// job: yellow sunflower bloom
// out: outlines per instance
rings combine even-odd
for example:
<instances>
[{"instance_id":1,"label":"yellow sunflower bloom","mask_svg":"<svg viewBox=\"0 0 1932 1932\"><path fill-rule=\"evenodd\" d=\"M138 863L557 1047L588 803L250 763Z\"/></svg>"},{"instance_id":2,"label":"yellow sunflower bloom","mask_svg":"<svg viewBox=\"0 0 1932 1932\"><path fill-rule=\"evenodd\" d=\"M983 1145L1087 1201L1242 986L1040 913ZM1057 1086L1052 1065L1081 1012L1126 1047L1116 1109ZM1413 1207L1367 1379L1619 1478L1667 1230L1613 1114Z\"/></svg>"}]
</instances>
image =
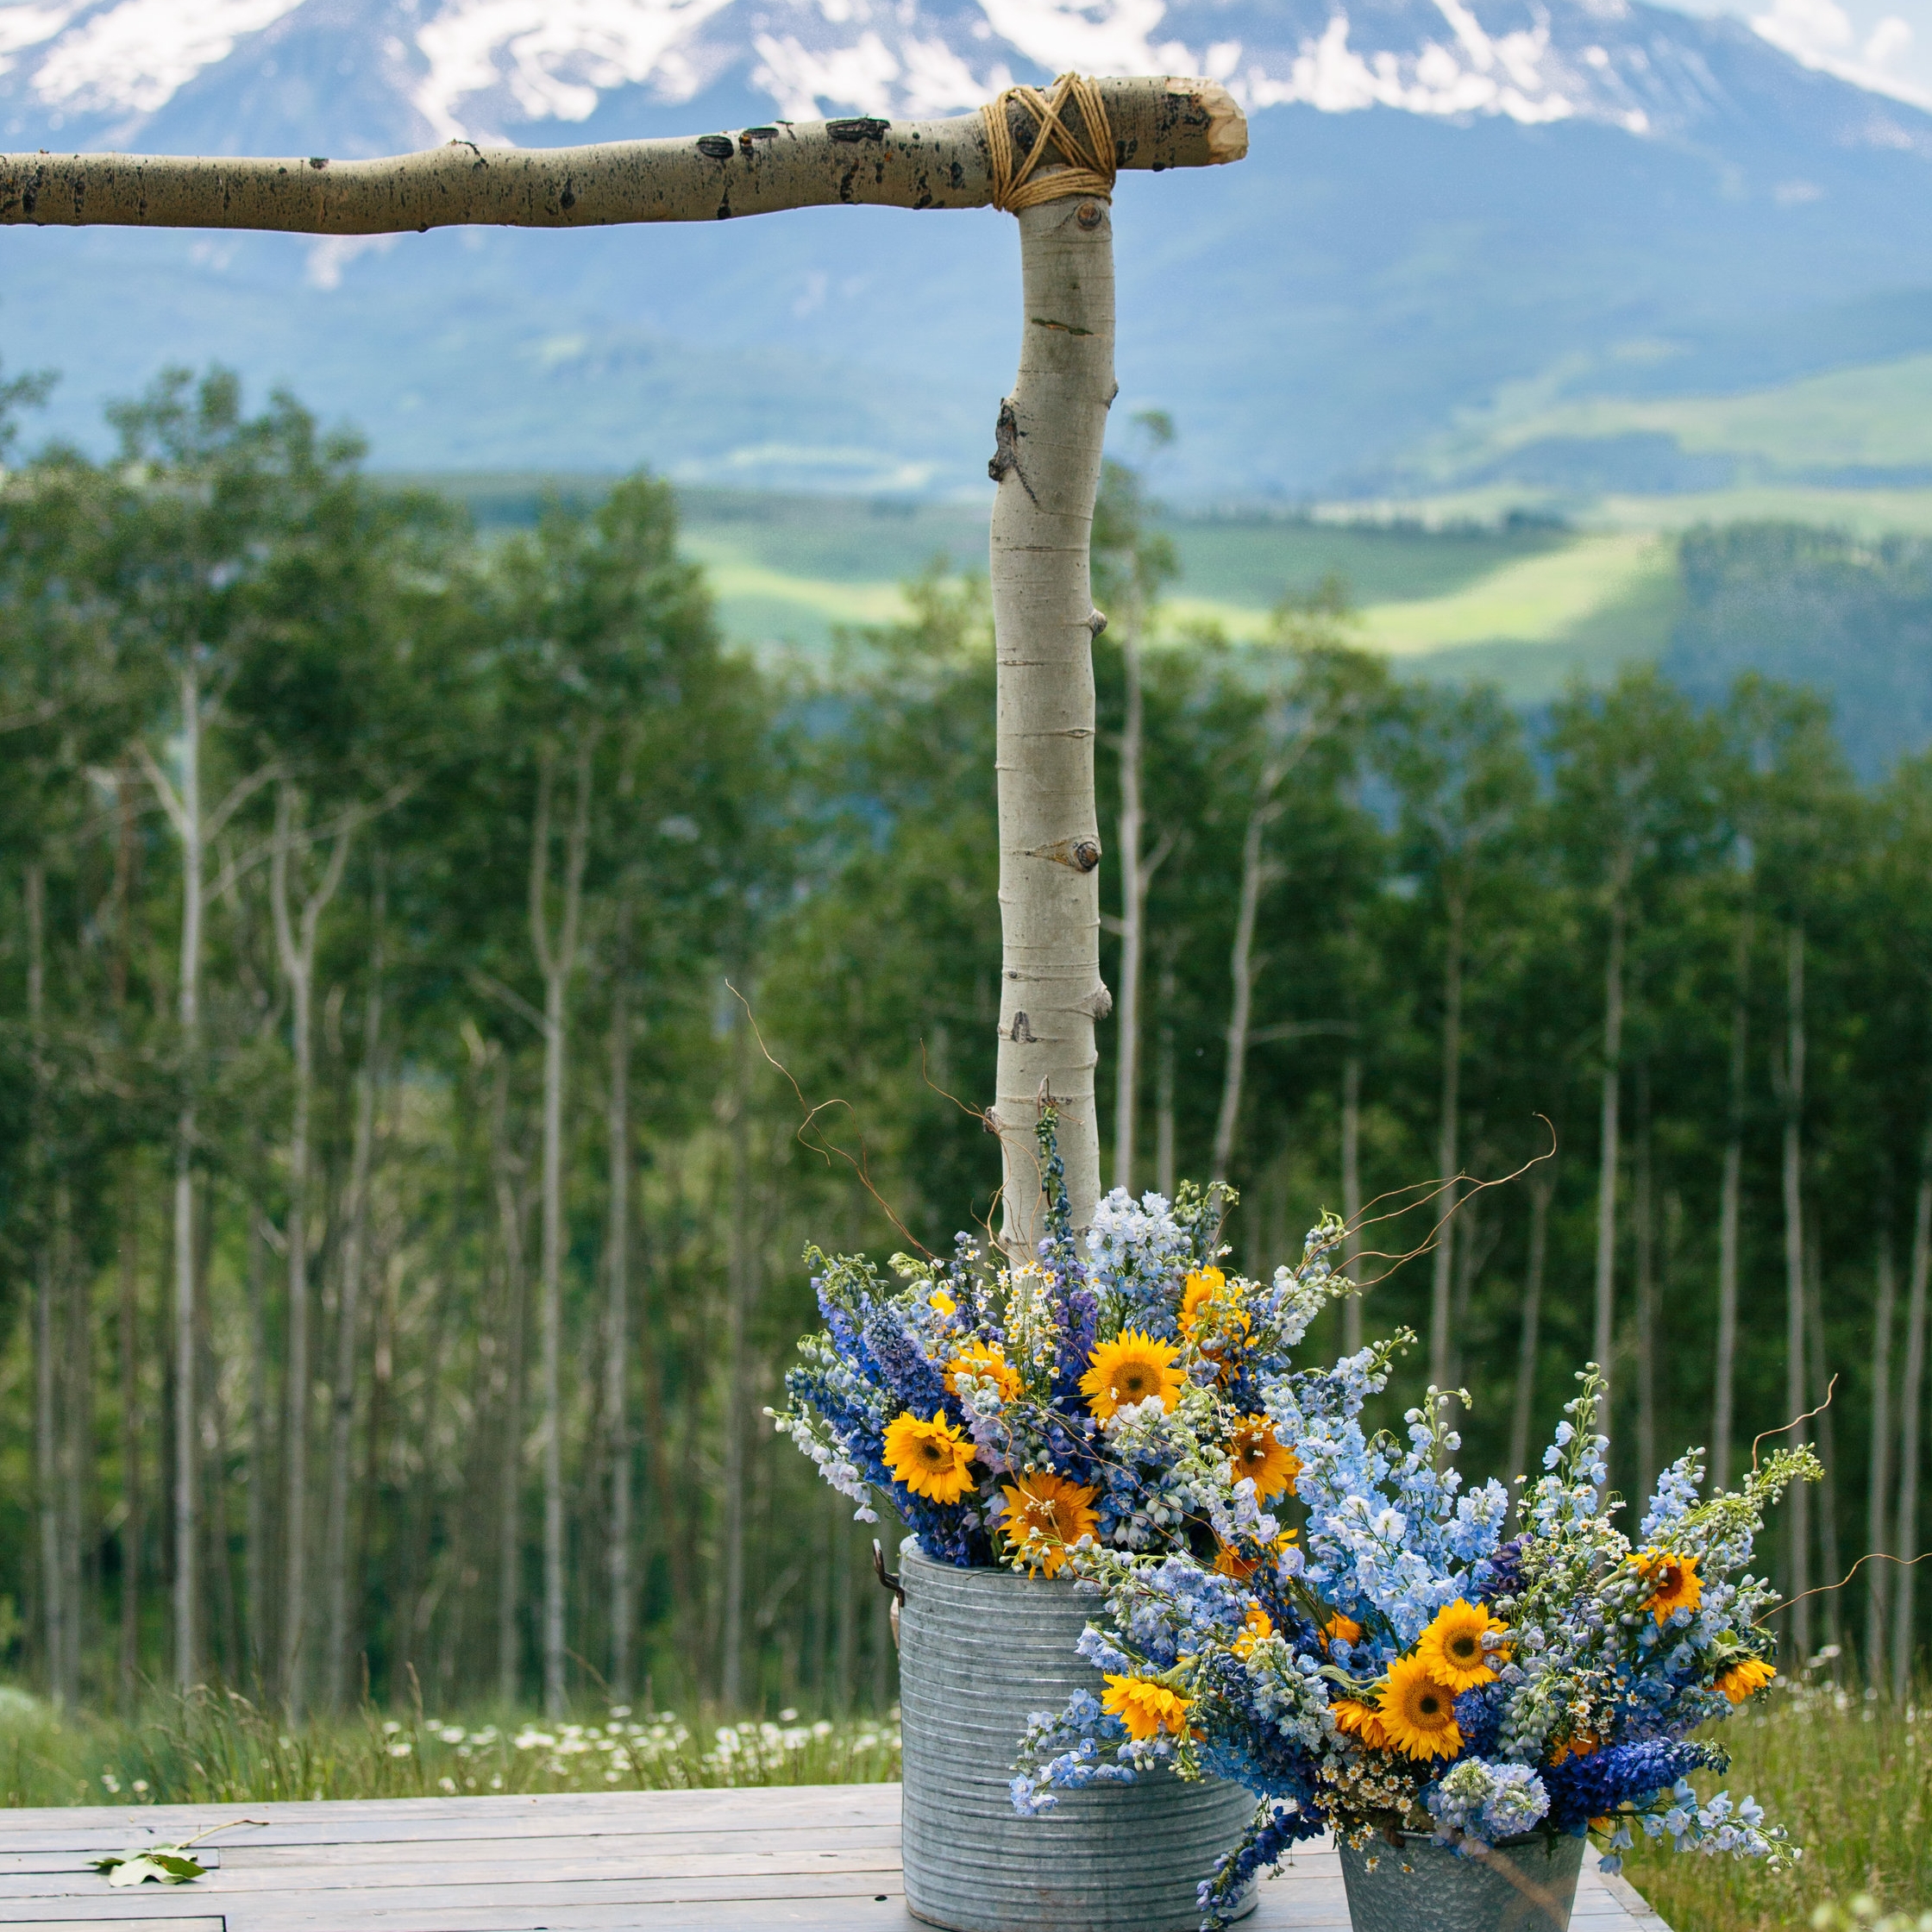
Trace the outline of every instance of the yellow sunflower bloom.
<instances>
[{"instance_id":1,"label":"yellow sunflower bloom","mask_svg":"<svg viewBox=\"0 0 1932 1932\"><path fill-rule=\"evenodd\" d=\"M1600 1749L1602 1741L1596 1734L1584 1731L1577 1733L1554 1747L1548 1762L1551 1766L1559 1766L1572 1758L1584 1758Z\"/></svg>"},{"instance_id":2,"label":"yellow sunflower bloom","mask_svg":"<svg viewBox=\"0 0 1932 1932\"><path fill-rule=\"evenodd\" d=\"M1247 1477L1254 1479L1257 1498L1264 1503L1295 1492L1295 1484L1302 1465L1293 1450L1279 1443L1270 1418L1258 1415L1240 1418L1232 1433L1228 1451L1237 1482Z\"/></svg>"},{"instance_id":3,"label":"yellow sunflower bloom","mask_svg":"<svg viewBox=\"0 0 1932 1932\"><path fill-rule=\"evenodd\" d=\"M1216 1573L1243 1583L1254 1574L1263 1559L1261 1554L1252 1558L1244 1556L1234 1546L1221 1542L1219 1546L1214 1569ZM1296 1532L1290 1530L1279 1534L1264 1554L1277 1560L1296 1538Z\"/></svg>"},{"instance_id":4,"label":"yellow sunflower bloom","mask_svg":"<svg viewBox=\"0 0 1932 1932\"><path fill-rule=\"evenodd\" d=\"M1329 1705L1329 1711L1338 1728L1346 1734L1358 1738L1369 1748L1385 1750L1392 1748L1381 1713L1367 1703L1352 1698L1338 1698Z\"/></svg>"},{"instance_id":5,"label":"yellow sunflower bloom","mask_svg":"<svg viewBox=\"0 0 1932 1932\"><path fill-rule=\"evenodd\" d=\"M1455 1715L1455 1691L1433 1675L1429 1664L1413 1654L1391 1665L1379 1703L1381 1720L1392 1747L1419 1761L1455 1756L1464 1744Z\"/></svg>"},{"instance_id":6,"label":"yellow sunflower bloom","mask_svg":"<svg viewBox=\"0 0 1932 1932\"><path fill-rule=\"evenodd\" d=\"M1456 1693L1493 1682L1497 1674L1483 1641L1486 1634L1504 1633L1506 1627L1484 1609L1459 1598L1440 1609L1417 1641L1414 1655L1425 1661L1433 1675Z\"/></svg>"},{"instance_id":7,"label":"yellow sunflower bloom","mask_svg":"<svg viewBox=\"0 0 1932 1932\"><path fill-rule=\"evenodd\" d=\"M1103 1420L1114 1414L1118 1409L1157 1396L1167 1412L1174 1410L1185 1377L1175 1365L1179 1350L1132 1329L1095 1348L1079 1386L1095 1415Z\"/></svg>"},{"instance_id":8,"label":"yellow sunflower bloom","mask_svg":"<svg viewBox=\"0 0 1932 1932\"><path fill-rule=\"evenodd\" d=\"M886 1427L883 1440L884 1457L890 1472L914 1494L938 1503L956 1503L972 1490L975 1484L969 1467L975 1452L974 1445L945 1420L943 1410L937 1410L929 1422L907 1410Z\"/></svg>"},{"instance_id":9,"label":"yellow sunflower bloom","mask_svg":"<svg viewBox=\"0 0 1932 1932\"><path fill-rule=\"evenodd\" d=\"M936 1289L928 1297L928 1305L943 1316L950 1317L957 1312L957 1302L944 1289Z\"/></svg>"},{"instance_id":10,"label":"yellow sunflower bloom","mask_svg":"<svg viewBox=\"0 0 1932 1932\"><path fill-rule=\"evenodd\" d=\"M1094 1488L1076 1484L1050 1471L1034 1471L1021 1474L1016 1484L1000 1485L1007 1506L1005 1529L1008 1540L1030 1565L1051 1578L1059 1571L1071 1546L1097 1529L1097 1514L1091 1507L1097 1492Z\"/></svg>"},{"instance_id":11,"label":"yellow sunflower bloom","mask_svg":"<svg viewBox=\"0 0 1932 1932\"><path fill-rule=\"evenodd\" d=\"M1235 1640L1232 1647L1234 1654L1245 1660L1251 1657L1258 1645L1274 1635L1274 1627L1269 1615L1259 1603L1248 1606L1244 1630Z\"/></svg>"},{"instance_id":12,"label":"yellow sunflower bloom","mask_svg":"<svg viewBox=\"0 0 1932 1932\"><path fill-rule=\"evenodd\" d=\"M1178 1323L1183 1335L1218 1365L1224 1378L1228 1368L1226 1358L1239 1353L1251 1331L1251 1320L1219 1269L1208 1269L1187 1276Z\"/></svg>"},{"instance_id":13,"label":"yellow sunflower bloom","mask_svg":"<svg viewBox=\"0 0 1932 1932\"><path fill-rule=\"evenodd\" d=\"M1339 1641L1352 1645L1359 1641L1363 1634L1363 1627L1354 1620L1337 1612L1323 1625L1321 1634L1329 1644Z\"/></svg>"},{"instance_id":14,"label":"yellow sunflower bloom","mask_svg":"<svg viewBox=\"0 0 1932 1932\"><path fill-rule=\"evenodd\" d=\"M1177 1736L1184 1733L1188 1700L1159 1684L1138 1677L1108 1674L1106 1678L1107 1689L1102 1700L1102 1710L1120 1719L1132 1739L1150 1741L1164 1729Z\"/></svg>"},{"instance_id":15,"label":"yellow sunflower bloom","mask_svg":"<svg viewBox=\"0 0 1932 1932\"><path fill-rule=\"evenodd\" d=\"M1658 1550L1644 1550L1632 1559L1640 1573L1653 1586L1648 1602L1658 1624L1661 1627L1678 1608L1695 1609L1701 1604L1702 1583L1697 1573L1699 1559Z\"/></svg>"},{"instance_id":16,"label":"yellow sunflower bloom","mask_svg":"<svg viewBox=\"0 0 1932 1932\"><path fill-rule=\"evenodd\" d=\"M975 1340L946 1364L945 1384L949 1393L957 1394L957 1380L963 1376L995 1382L1002 1401L1011 1401L1020 1393L1021 1384L1018 1372L1006 1360L1001 1347L997 1344Z\"/></svg>"},{"instance_id":17,"label":"yellow sunflower bloom","mask_svg":"<svg viewBox=\"0 0 1932 1932\"><path fill-rule=\"evenodd\" d=\"M1715 1682L1715 1687L1734 1704L1741 1703L1766 1687L1776 1676L1775 1669L1761 1659L1747 1658L1739 1661L1720 1674Z\"/></svg>"}]
</instances>

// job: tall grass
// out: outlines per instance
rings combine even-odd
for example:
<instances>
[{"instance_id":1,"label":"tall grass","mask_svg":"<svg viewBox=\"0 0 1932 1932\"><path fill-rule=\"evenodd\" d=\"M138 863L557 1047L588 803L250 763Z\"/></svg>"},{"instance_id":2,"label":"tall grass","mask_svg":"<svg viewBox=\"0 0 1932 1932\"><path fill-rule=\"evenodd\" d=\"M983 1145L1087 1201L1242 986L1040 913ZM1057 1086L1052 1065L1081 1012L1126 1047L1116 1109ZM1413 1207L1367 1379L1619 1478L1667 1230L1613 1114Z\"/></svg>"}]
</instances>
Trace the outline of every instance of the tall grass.
<instances>
[{"instance_id":1,"label":"tall grass","mask_svg":"<svg viewBox=\"0 0 1932 1932\"><path fill-rule=\"evenodd\" d=\"M1719 1787L1756 1797L1774 1821L1785 1823L1804 1854L1790 1874L1771 1874L1752 1862L1684 1854L1641 1844L1627 1859L1626 1873L1676 1932L1760 1932L1810 1926L1821 1910L1835 1923L1858 1898L1872 1899L1879 1911L1917 1913L1932 1904L1932 1698L1924 1686L1903 1707L1880 1694L1817 1681L1778 1681L1762 1704L1747 1707L1716 1734L1733 1754L1728 1774L1695 1779L1705 1795Z\"/></svg>"},{"instance_id":2,"label":"tall grass","mask_svg":"<svg viewBox=\"0 0 1932 1932\"><path fill-rule=\"evenodd\" d=\"M717 1722L615 1706L592 1721L386 1716L370 1709L347 1719L286 1726L276 1713L229 1690L204 1688L179 1697L156 1697L133 1722L85 1716L63 1719L21 1693L0 1691L0 1803L8 1806L249 1802L871 1782L897 1778L900 1766L898 1719L802 1722L789 1710L778 1722Z\"/></svg>"}]
</instances>

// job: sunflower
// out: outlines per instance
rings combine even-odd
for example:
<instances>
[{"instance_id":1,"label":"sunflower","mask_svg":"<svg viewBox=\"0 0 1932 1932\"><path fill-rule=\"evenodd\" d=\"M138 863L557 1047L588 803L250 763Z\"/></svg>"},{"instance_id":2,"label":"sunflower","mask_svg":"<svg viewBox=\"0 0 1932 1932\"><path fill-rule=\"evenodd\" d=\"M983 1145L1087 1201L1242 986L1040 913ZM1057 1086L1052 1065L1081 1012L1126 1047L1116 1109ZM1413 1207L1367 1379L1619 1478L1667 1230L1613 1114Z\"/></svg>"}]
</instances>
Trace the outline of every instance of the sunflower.
<instances>
[{"instance_id":1,"label":"sunflower","mask_svg":"<svg viewBox=\"0 0 1932 1932\"><path fill-rule=\"evenodd\" d=\"M1589 1756L1601 1748L1602 1740L1594 1733L1581 1730L1555 1747L1548 1760L1550 1766L1559 1766L1572 1758L1579 1759Z\"/></svg>"},{"instance_id":2,"label":"sunflower","mask_svg":"<svg viewBox=\"0 0 1932 1932\"><path fill-rule=\"evenodd\" d=\"M1715 1687L1734 1704L1741 1703L1766 1687L1776 1675L1775 1669L1761 1659L1749 1656L1741 1659L1722 1672L1715 1681Z\"/></svg>"},{"instance_id":3,"label":"sunflower","mask_svg":"<svg viewBox=\"0 0 1932 1932\"><path fill-rule=\"evenodd\" d=\"M993 1381L997 1386L1001 1401L1011 1401L1020 1393L1021 1384L1018 1372L1006 1360L1000 1346L995 1342L973 1341L945 1365L945 1386L950 1393L957 1394L958 1379L964 1377Z\"/></svg>"},{"instance_id":4,"label":"sunflower","mask_svg":"<svg viewBox=\"0 0 1932 1932\"><path fill-rule=\"evenodd\" d=\"M1251 1657L1257 1647L1274 1635L1274 1627L1269 1615L1258 1603L1248 1606L1243 1631L1237 1636L1232 1647L1234 1655L1245 1660Z\"/></svg>"},{"instance_id":5,"label":"sunflower","mask_svg":"<svg viewBox=\"0 0 1932 1932\"><path fill-rule=\"evenodd\" d=\"M1182 1333L1226 1373L1226 1357L1239 1352L1251 1331L1251 1320L1230 1289L1221 1270L1209 1268L1187 1276L1178 1322Z\"/></svg>"},{"instance_id":6,"label":"sunflower","mask_svg":"<svg viewBox=\"0 0 1932 1932\"><path fill-rule=\"evenodd\" d=\"M1339 1641L1352 1645L1359 1641L1363 1634L1363 1627L1357 1622L1338 1611L1322 1626L1321 1635L1331 1644Z\"/></svg>"},{"instance_id":7,"label":"sunflower","mask_svg":"<svg viewBox=\"0 0 1932 1932\"><path fill-rule=\"evenodd\" d=\"M1091 1506L1097 1492L1094 1488L1075 1484L1047 1471L1029 1471L1020 1475L1016 1484L1000 1485L1007 1507L1005 1523L1007 1537L1034 1568L1052 1578L1061 1569L1070 1547L1097 1529L1097 1515Z\"/></svg>"},{"instance_id":8,"label":"sunflower","mask_svg":"<svg viewBox=\"0 0 1932 1932\"><path fill-rule=\"evenodd\" d=\"M1648 1601L1658 1624L1662 1627L1678 1608L1697 1609L1702 1600L1702 1582L1696 1573L1699 1559L1659 1550L1644 1550L1632 1559L1640 1572L1653 1586Z\"/></svg>"},{"instance_id":9,"label":"sunflower","mask_svg":"<svg viewBox=\"0 0 1932 1932\"><path fill-rule=\"evenodd\" d=\"M1503 1632L1507 1628L1482 1608L1459 1598L1443 1607L1421 1634L1414 1652L1438 1680L1457 1693L1493 1682L1497 1675L1483 1641L1487 1634Z\"/></svg>"},{"instance_id":10,"label":"sunflower","mask_svg":"<svg viewBox=\"0 0 1932 1932\"><path fill-rule=\"evenodd\" d=\"M1095 1348L1079 1386L1095 1415L1104 1420L1113 1415L1118 1408L1157 1396L1165 1410L1173 1411L1185 1377L1175 1365L1178 1350L1145 1333L1131 1330Z\"/></svg>"},{"instance_id":11,"label":"sunflower","mask_svg":"<svg viewBox=\"0 0 1932 1932\"><path fill-rule=\"evenodd\" d=\"M1109 1674L1106 1678L1107 1689L1101 1703L1104 1712L1120 1718L1132 1740L1145 1741L1156 1737L1164 1728L1176 1735L1183 1734L1189 1700L1159 1684L1138 1677Z\"/></svg>"},{"instance_id":12,"label":"sunflower","mask_svg":"<svg viewBox=\"0 0 1932 1932\"><path fill-rule=\"evenodd\" d=\"M1367 1703L1351 1698L1339 1698L1329 1705L1330 1714L1339 1728L1346 1734L1357 1737L1369 1748L1385 1750L1391 1748L1391 1742L1380 1712Z\"/></svg>"},{"instance_id":13,"label":"sunflower","mask_svg":"<svg viewBox=\"0 0 1932 1932\"><path fill-rule=\"evenodd\" d=\"M1239 1418L1230 1436L1229 1454L1237 1481L1251 1477L1258 1499L1265 1503L1284 1494L1292 1496L1302 1465L1293 1451L1278 1442L1271 1421L1266 1416L1253 1415Z\"/></svg>"},{"instance_id":14,"label":"sunflower","mask_svg":"<svg viewBox=\"0 0 1932 1932\"><path fill-rule=\"evenodd\" d=\"M1214 1568L1215 1573L1243 1583L1255 1573L1263 1559L1259 1556L1250 1558L1243 1556L1234 1546L1221 1541L1219 1546ZM1289 1530L1278 1535L1264 1553L1276 1560L1295 1540L1297 1532Z\"/></svg>"},{"instance_id":15,"label":"sunflower","mask_svg":"<svg viewBox=\"0 0 1932 1932\"><path fill-rule=\"evenodd\" d=\"M928 1305L943 1317L950 1317L957 1312L957 1302L944 1289L933 1290L928 1297Z\"/></svg>"},{"instance_id":16,"label":"sunflower","mask_svg":"<svg viewBox=\"0 0 1932 1932\"><path fill-rule=\"evenodd\" d=\"M1454 1756L1462 1749L1464 1741L1456 1720L1454 1690L1433 1675L1429 1661L1413 1654L1391 1665L1379 1703L1381 1719L1391 1747L1418 1760Z\"/></svg>"},{"instance_id":17,"label":"sunflower","mask_svg":"<svg viewBox=\"0 0 1932 1932\"><path fill-rule=\"evenodd\" d=\"M900 1413L886 1428L883 1441L885 1461L892 1474L915 1495L939 1503L956 1503L972 1490L974 1484L969 1467L975 1455L974 1446L945 1420L943 1411L936 1409L930 1422L908 1411Z\"/></svg>"}]
</instances>

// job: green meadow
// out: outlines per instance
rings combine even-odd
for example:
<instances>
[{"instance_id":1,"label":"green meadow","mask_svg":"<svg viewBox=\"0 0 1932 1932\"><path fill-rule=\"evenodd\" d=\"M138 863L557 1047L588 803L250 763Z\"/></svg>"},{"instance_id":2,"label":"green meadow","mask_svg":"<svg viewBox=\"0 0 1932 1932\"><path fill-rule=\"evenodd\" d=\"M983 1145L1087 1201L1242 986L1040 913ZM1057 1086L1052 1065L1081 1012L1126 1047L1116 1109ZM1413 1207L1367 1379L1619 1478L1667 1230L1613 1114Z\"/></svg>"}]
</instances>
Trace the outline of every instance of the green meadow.
<instances>
[{"instance_id":1,"label":"green meadow","mask_svg":"<svg viewBox=\"0 0 1932 1932\"><path fill-rule=\"evenodd\" d=\"M1932 490L1842 489L1768 485L1665 496L1605 495L1581 502L1513 487L1467 491L1401 502L1174 515L1169 523L1181 568L1158 620L1170 635L1211 629L1239 642L1265 638L1276 605L1336 579L1346 587L1360 643L1388 653L1416 675L1494 680L1517 702L1545 701L1575 679L1605 679L1627 662L1656 656L1669 639L1681 605L1675 540L1686 528L1782 519L1873 536L1891 531L1932 533ZM693 488L680 492L685 553L706 568L728 637L762 656L824 656L841 630L890 623L907 614L901 586L939 560L958 571L984 569L988 507L982 503L919 502ZM608 477L442 476L416 478L463 499L485 530L526 527L549 492L569 498L601 494Z\"/></svg>"}]
</instances>

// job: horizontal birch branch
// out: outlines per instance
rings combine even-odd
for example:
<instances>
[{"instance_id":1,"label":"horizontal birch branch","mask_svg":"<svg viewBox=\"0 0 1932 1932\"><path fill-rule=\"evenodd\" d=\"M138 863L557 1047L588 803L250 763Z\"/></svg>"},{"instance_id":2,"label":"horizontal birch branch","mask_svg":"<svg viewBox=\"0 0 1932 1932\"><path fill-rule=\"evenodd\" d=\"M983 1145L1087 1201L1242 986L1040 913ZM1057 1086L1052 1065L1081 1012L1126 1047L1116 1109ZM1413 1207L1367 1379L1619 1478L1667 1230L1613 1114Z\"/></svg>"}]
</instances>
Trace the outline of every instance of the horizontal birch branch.
<instances>
[{"instance_id":1,"label":"horizontal birch branch","mask_svg":"<svg viewBox=\"0 0 1932 1932\"><path fill-rule=\"evenodd\" d=\"M986 207L992 200L992 175L983 121L976 115L919 122L858 117L820 122L780 122L697 137L536 149L483 147L465 140L414 155L360 160L34 154L0 156L0 223L255 229L333 235L377 235L470 223L555 229L708 220L838 204L927 209ZM1120 169L1161 170L1238 160L1247 152L1246 122L1239 107L1220 84L1198 78L1137 78L1098 80ZM1009 102L1009 123L1021 154L1033 140L1032 117Z\"/></svg>"}]
</instances>

